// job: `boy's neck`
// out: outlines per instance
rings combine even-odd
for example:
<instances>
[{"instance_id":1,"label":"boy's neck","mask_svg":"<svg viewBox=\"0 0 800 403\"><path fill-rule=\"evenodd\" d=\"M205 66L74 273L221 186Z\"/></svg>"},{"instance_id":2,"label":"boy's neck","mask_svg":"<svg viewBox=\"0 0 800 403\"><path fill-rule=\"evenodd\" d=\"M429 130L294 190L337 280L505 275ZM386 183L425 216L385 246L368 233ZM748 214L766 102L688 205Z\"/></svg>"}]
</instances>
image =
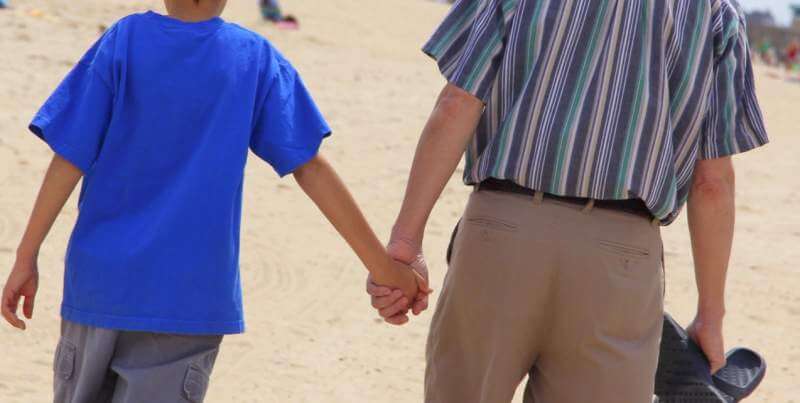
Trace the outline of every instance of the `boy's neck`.
<instances>
[{"instance_id":1,"label":"boy's neck","mask_svg":"<svg viewBox=\"0 0 800 403\"><path fill-rule=\"evenodd\" d=\"M187 22L196 22L205 21L220 16L224 8L225 4L225 0L202 0L198 1L192 0L165 0L164 2L169 16L176 19Z\"/></svg>"}]
</instances>

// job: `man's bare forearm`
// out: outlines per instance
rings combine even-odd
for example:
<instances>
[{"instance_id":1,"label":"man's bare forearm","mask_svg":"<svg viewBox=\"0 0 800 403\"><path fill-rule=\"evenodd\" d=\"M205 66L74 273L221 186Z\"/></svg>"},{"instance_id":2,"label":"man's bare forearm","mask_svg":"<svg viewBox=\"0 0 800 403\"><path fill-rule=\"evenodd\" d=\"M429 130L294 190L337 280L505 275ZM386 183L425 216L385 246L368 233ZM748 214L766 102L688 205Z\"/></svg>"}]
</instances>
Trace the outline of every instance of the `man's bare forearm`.
<instances>
[{"instance_id":1,"label":"man's bare forearm","mask_svg":"<svg viewBox=\"0 0 800 403\"><path fill-rule=\"evenodd\" d=\"M483 102L449 83L443 90L420 138L411 170L402 207L393 231L393 236L410 242L421 243L425 226L431 212L443 189L455 170L467 145L473 136L483 110Z\"/></svg>"},{"instance_id":2,"label":"man's bare forearm","mask_svg":"<svg viewBox=\"0 0 800 403\"><path fill-rule=\"evenodd\" d=\"M30 259L36 257L43 242L60 212L82 176L82 172L76 167L56 154L51 162L38 195L30 218L17 252L19 259Z\"/></svg>"},{"instance_id":3,"label":"man's bare forearm","mask_svg":"<svg viewBox=\"0 0 800 403\"><path fill-rule=\"evenodd\" d=\"M725 312L725 285L732 244L735 218L735 183L732 163L729 157L716 160L699 161L688 203L688 214L698 292L698 314L702 316L721 319Z\"/></svg>"}]
</instances>

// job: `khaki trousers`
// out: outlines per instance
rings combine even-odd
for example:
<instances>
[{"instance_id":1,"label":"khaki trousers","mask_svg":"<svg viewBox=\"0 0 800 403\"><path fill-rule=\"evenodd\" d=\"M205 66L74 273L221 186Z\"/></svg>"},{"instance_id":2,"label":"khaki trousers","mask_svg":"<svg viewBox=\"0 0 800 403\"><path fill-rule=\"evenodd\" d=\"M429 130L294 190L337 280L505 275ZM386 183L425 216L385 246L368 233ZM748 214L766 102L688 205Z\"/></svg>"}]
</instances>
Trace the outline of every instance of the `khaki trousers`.
<instances>
[{"instance_id":1,"label":"khaki trousers","mask_svg":"<svg viewBox=\"0 0 800 403\"><path fill-rule=\"evenodd\" d=\"M453 256L431 326L427 347L425 401L431 403L499 403L511 401L517 387L526 375L530 375L525 394L525 403L650 403L652 398L662 324L663 298L662 248L659 227L647 219L633 214L508 193L479 191L472 194L453 245Z\"/></svg>"}]
</instances>

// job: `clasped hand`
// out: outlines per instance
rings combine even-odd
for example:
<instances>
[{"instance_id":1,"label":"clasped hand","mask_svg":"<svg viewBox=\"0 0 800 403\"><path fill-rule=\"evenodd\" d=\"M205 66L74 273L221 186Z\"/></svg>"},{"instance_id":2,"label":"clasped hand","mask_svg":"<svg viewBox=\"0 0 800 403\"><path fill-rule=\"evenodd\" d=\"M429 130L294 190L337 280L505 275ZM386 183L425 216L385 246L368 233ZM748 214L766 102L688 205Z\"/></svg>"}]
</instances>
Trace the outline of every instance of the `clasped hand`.
<instances>
[{"instance_id":1,"label":"clasped hand","mask_svg":"<svg viewBox=\"0 0 800 403\"><path fill-rule=\"evenodd\" d=\"M413 271L418 280L416 290L407 290L386 285L391 283L377 279L370 275L367 279L366 291L370 296L372 305L386 322L395 325L403 325L409 321L409 309L415 316L427 309L429 296L432 291L428 286L428 270L421 249L408 242L397 240L392 240L387 247L387 252L395 261Z\"/></svg>"}]
</instances>

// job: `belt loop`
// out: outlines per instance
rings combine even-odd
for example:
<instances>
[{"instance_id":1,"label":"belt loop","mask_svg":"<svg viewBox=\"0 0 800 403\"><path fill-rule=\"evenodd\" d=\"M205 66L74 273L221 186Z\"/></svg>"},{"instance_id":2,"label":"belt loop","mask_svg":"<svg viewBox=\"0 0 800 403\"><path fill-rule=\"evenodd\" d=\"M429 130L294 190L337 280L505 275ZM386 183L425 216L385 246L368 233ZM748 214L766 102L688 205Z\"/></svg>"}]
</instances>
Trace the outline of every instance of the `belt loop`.
<instances>
[{"instance_id":1,"label":"belt loop","mask_svg":"<svg viewBox=\"0 0 800 403\"><path fill-rule=\"evenodd\" d=\"M534 194L534 203L535 205L539 205L542 203L544 196L544 192L538 191L537 190Z\"/></svg>"},{"instance_id":2,"label":"belt loop","mask_svg":"<svg viewBox=\"0 0 800 403\"><path fill-rule=\"evenodd\" d=\"M655 217L651 220L651 225L655 228L659 228L661 224L661 220L659 218Z\"/></svg>"},{"instance_id":3,"label":"belt loop","mask_svg":"<svg viewBox=\"0 0 800 403\"><path fill-rule=\"evenodd\" d=\"M589 198L582 211L583 213L587 214L591 212L594 207L595 203L595 199Z\"/></svg>"}]
</instances>

